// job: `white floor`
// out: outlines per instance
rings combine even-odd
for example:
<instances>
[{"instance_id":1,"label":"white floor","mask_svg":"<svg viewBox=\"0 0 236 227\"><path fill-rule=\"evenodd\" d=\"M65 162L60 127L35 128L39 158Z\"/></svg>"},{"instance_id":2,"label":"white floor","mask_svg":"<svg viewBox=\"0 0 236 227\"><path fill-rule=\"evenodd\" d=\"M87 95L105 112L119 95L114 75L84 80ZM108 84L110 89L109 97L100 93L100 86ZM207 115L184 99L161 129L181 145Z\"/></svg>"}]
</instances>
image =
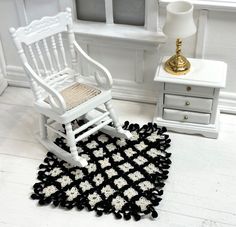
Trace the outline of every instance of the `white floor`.
<instances>
[{"instance_id":1,"label":"white floor","mask_svg":"<svg viewBox=\"0 0 236 227\"><path fill-rule=\"evenodd\" d=\"M93 212L72 210L66 211L48 206L44 207L38 207L36 202L29 199L31 188L36 179L38 165L42 162L46 151L35 139L34 132L36 128L37 118L32 106L32 97L29 89L9 87L0 98L0 227L11 227L15 226L30 227L64 226L69 227L75 226L92 227L124 226L151 227L180 227L213 226L217 227L228 226L236 226L236 116L222 114L220 121L221 126L220 135L217 140L195 136L171 133L172 145L169 151L173 153L172 158L173 162L165 188L163 199L158 209L159 216L155 221L147 219L142 220L138 222L132 221L115 220L112 214L97 218ZM153 105L119 101L114 101L115 106L120 115L122 121L127 120L142 124L151 121L154 109Z\"/></svg>"}]
</instances>

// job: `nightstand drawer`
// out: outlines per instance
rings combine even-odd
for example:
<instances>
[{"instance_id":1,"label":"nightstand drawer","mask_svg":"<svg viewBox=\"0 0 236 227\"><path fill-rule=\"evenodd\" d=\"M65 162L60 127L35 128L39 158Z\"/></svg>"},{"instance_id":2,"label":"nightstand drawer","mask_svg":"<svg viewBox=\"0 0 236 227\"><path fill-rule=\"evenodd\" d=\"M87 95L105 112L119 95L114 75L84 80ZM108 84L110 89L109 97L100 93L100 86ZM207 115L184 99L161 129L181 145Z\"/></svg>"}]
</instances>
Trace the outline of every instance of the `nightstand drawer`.
<instances>
[{"instance_id":1,"label":"nightstand drawer","mask_svg":"<svg viewBox=\"0 0 236 227\"><path fill-rule=\"evenodd\" d=\"M210 114L204 113L200 113L187 111L183 111L171 109L167 109L165 108L164 110L163 117L165 120L169 120L185 122L194 123L205 124L209 124L210 120Z\"/></svg>"},{"instance_id":2,"label":"nightstand drawer","mask_svg":"<svg viewBox=\"0 0 236 227\"><path fill-rule=\"evenodd\" d=\"M214 94L214 88L204 87L197 86L185 85L179 84L165 83L164 89L168 92L175 93L177 92L178 93L191 95L191 94L195 95L206 96L213 96Z\"/></svg>"},{"instance_id":3,"label":"nightstand drawer","mask_svg":"<svg viewBox=\"0 0 236 227\"><path fill-rule=\"evenodd\" d=\"M212 99L202 98L191 97L185 96L171 95L165 94L164 103L164 105L171 108L171 107L178 108L183 108L187 110L193 110L207 112L211 112L212 107L212 103L213 103Z\"/></svg>"}]
</instances>

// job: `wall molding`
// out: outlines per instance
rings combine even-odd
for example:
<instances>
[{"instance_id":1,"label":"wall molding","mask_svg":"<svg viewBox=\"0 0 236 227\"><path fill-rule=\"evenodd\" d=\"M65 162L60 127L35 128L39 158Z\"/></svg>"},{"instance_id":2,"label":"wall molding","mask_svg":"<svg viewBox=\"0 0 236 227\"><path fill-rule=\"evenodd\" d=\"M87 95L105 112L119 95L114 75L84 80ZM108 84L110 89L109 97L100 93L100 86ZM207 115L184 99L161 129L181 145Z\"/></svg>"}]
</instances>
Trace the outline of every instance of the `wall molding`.
<instances>
[{"instance_id":1,"label":"wall molding","mask_svg":"<svg viewBox=\"0 0 236 227\"><path fill-rule=\"evenodd\" d=\"M2 74L1 73L0 71L0 95L4 92L8 85L7 80L4 79Z\"/></svg>"},{"instance_id":2,"label":"wall molding","mask_svg":"<svg viewBox=\"0 0 236 227\"><path fill-rule=\"evenodd\" d=\"M105 6L106 22L108 24L112 24L114 23L113 14L113 1L107 0L105 0Z\"/></svg>"},{"instance_id":3,"label":"wall molding","mask_svg":"<svg viewBox=\"0 0 236 227\"><path fill-rule=\"evenodd\" d=\"M25 0L15 0L15 3L17 11L18 19L19 17L20 26L24 26L28 24L28 20L26 12L25 4Z\"/></svg>"},{"instance_id":4,"label":"wall molding","mask_svg":"<svg viewBox=\"0 0 236 227\"><path fill-rule=\"evenodd\" d=\"M1 39L0 41L0 96L7 87L8 85L6 78L5 80L6 72L6 64L3 50L2 45Z\"/></svg>"},{"instance_id":5,"label":"wall molding","mask_svg":"<svg viewBox=\"0 0 236 227\"><path fill-rule=\"evenodd\" d=\"M159 17L158 2L155 0L148 0L146 1L145 2L145 28L150 31L157 31L159 27Z\"/></svg>"},{"instance_id":6,"label":"wall molding","mask_svg":"<svg viewBox=\"0 0 236 227\"><path fill-rule=\"evenodd\" d=\"M222 112L232 114L236 114L236 93L230 92L225 92L224 91L220 92L219 106L221 111Z\"/></svg>"},{"instance_id":7,"label":"wall molding","mask_svg":"<svg viewBox=\"0 0 236 227\"><path fill-rule=\"evenodd\" d=\"M26 87L30 88L29 82L25 73L24 69L22 67L11 65L7 65L6 68L6 75L5 77L8 82L9 86Z\"/></svg>"},{"instance_id":8,"label":"wall molding","mask_svg":"<svg viewBox=\"0 0 236 227\"><path fill-rule=\"evenodd\" d=\"M153 84L137 83L132 81L128 81L124 80L114 79L114 83L112 92L114 98L122 100L140 102L156 104L158 91L157 90L157 85ZM30 88L28 80L22 67L12 66L7 65L6 70L7 74L6 78L10 86L26 87ZM219 98L219 105L221 112L225 113L236 114L236 92L227 92L221 91Z\"/></svg>"},{"instance_id":9,"label":"wall molding","mask_svg":"<svg viewBox=\"0 0 236 227\"><path fill-rule=\"evenodd\" d=\"M165 43L167 38L159 28L158 31L149 31L145 29L145 27L117 24L108 24L110 25L94 22L80 21L79 23L77 22L74 23L73 29L77 37L77 40L81 40L85 42L98 42L107 46L115 44L117 47L121 46L126 48L133 49L151 50L156 47L160 44Z\"/></svg>"},{"instance_id":10,"label":"wall molding","mask_svg":"<svg viewBox=\"0 0 236 227\"><path fill-rule=\"evenodd\" d=\"M207 33L208 15L209 11L207 10L201 10L200 9L199 14L197 29L196 45L195 50L195 58L205 58L205 46L207 38Z\"/></svg>"}]
</instances>

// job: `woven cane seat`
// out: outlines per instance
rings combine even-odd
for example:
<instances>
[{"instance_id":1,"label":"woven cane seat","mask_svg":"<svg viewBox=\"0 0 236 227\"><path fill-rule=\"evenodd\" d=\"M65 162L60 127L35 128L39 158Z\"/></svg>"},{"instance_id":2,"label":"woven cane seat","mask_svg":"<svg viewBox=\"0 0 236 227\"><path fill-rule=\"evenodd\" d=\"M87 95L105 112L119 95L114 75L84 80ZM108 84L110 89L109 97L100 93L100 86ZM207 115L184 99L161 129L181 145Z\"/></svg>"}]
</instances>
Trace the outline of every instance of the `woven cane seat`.
<instances>
[{"instance_id":1,"label":"woven cane seat","mask_svg":"<svg viewBox=\"0 0 236 227\"><path fill-rule=\"evenodd\" d=\"M67 109L68 110L69 110L85 102L101 93L101 91L95 88L88 85L79 83L76 83L68 87L60 92L66 103Z\"/></svg>"},{"instance_id":2,"label":"woven cane seat","mask_svg":"<svg viewBox=\"0 0 236 227\"><path fill-rule=\"evenodd\" d=\"M100 90L85 84L80 83L76 83L60 91L60 93L64 99L66 104L67 110L73 109L75 107L85 102L101 93L101 91ZM44 100L47 102L49 102L48 98Z\"/></svg>"}]
</instances>

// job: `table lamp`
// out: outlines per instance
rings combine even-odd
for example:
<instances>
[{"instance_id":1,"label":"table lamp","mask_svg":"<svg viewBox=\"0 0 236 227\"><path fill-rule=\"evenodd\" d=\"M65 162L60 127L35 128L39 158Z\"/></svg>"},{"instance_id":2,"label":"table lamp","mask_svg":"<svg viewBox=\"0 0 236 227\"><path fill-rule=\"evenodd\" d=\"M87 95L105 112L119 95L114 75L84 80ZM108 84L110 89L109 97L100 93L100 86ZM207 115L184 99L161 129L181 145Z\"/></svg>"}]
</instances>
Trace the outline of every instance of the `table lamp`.
<instances>
[{"instance_id":1,"label":"table lamp","mask_svg":"<svg viewBox=\"0 0 236 227\"><path fill-rule=\"evenodd\" d=\"M188 73L190 70L190 63L187 58L182 55L181 50L182 43L182 39L188 37L192 35L196 32L196 27L193 20L193 6L191 3L184 1L176 1L178 2L173 2L167 5L167 13L166 20L165 24L163 28L163 32L170 38L176 38L176 53L170 58L165 62L164 69L169 73L175 75L182 75Z\"/></svg>"}]
</instances>

